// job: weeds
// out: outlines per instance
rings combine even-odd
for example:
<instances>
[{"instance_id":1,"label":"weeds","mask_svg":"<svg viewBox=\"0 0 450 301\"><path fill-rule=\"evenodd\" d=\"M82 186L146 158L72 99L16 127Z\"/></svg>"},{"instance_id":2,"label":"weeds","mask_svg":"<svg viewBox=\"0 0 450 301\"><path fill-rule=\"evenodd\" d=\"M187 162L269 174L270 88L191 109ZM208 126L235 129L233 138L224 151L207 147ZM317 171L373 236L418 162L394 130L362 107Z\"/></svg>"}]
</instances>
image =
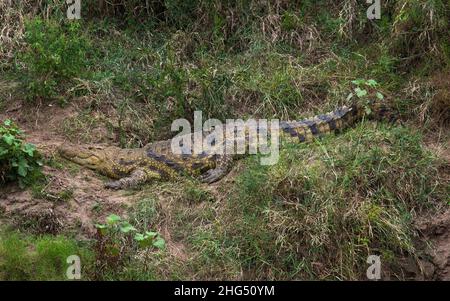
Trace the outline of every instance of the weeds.
<instances>
[{"instance_id":1,"label":"weeds","mask_svg":"<svg viewBox=\"0 0 450 301\"><path fill-rule=\"evenodd\" d=\"M25 143L23 140L23 132L9 119L3 122L0 126L0 182L18 181L20 186L22 187L35 181L41 176L40 169L42 165L40 155L33 144Z\"/></svg>"},{"instance_id":2,"label":"weeds","mask_svg":"<svg viewBox=\"0 0 450 301\"><path fill-rule=\"evenodd\" d=\"M97 232L97 241L95 246L97 257L97 265L98 269L97 274L99 278L106 270L110 270L118 266L126 264L131 258L133 253L135 253L137 249L143 249L152 248L162 250L165 248L165 241L158 232L146 231L141 233L132 225L129 222L125 221L119 216L112 214L107 217L105 224L96 224Z\"/></svg>"},{"instance_id":3,"label":"weeds","mask_svg":"<svg viewBox=\"0 0 450 301\"><path fill-rule=\"evenodd\" d=\"M161 207L157 200L150 198L144 198L137 203L134 207L130 213L130 219L133 224L139 225L139 228L145 231L156 227L162 219L161 214Z\"/></svg>"}]
</instances>

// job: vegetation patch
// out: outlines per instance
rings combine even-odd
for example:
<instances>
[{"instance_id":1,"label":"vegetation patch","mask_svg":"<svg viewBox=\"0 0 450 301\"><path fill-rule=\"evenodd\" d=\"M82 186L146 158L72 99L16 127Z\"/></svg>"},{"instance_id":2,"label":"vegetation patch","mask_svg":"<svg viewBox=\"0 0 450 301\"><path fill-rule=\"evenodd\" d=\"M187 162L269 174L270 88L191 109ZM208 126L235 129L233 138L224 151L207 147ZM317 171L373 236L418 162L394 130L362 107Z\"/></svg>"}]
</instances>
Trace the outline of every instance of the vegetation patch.
<instances>
[{"instance_id":1,"label":"vegetation patch","mask_svg":"<svg viewBox=\"0 0 450 301\"><path fill-rule=\"evenodd\" d=\"M23 139L23 131L18 128L12 121L8 119L3 122L0 126L0 182L18 181L19 185L23 186L37 180L41 176L40 171L42 164L40 155L33 144L26 143Z\"/></svg>"},{"instance_id":2,"label":"vegetation patch","mask_svg":"<svg viewBox=\"0 0 450 301\"><path fill-rule=\"evenodd\" d=\"M71 22L66 24L60 24L52 20L45 20L37 18L26 21L25 26L25 35L24 39L27 46L18 56L20 63L19 67L24 66L21 72L24 76L22 80L27 93L27 97L32 100L51 98L59 95L68 82L74 78L82 76L82 72L86 70L87 58L87 53L89 49L89 43L82 33L80 23Z\"/></svg>"},{"instance_id":3,"label":"vegetation patch","mask_svg":"<svg viewBox=\"0 0 450 301\"><path fill-rule=\"evenodd\" d=\"M22 234L14 231L2 229L0 236L0 280L31 280L35 281L50 280L67 280L66 272L68 267L67 258L72 255L76 255L80 257L83 271L87 272L92 265L94 259L93 254L89 248L72 239L66 238L62 236L31 236Z\"/></svg>"}]
</instances>

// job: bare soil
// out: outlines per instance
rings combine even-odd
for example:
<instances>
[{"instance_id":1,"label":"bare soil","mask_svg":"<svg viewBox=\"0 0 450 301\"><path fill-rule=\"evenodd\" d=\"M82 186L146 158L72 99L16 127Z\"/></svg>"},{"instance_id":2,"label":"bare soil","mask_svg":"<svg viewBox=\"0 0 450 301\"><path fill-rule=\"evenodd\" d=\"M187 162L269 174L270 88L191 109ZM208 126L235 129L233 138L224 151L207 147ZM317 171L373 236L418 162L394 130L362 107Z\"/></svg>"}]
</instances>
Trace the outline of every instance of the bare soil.
<instances>
[{"instance_id":1,"label":"bare soil","mask_svg":"<svg viewBox=\"0 0 450 301\"><path fill-rule=\"evenodd\" d=\"M427 279L442 280L450 281L450 210L446 210L446 211L435 216L428 216L419 218L416 227L422 240L425 244L424 249L424 253L428 258L422 261L422 265L423 271Z\"/></svg>"}]
</instances>

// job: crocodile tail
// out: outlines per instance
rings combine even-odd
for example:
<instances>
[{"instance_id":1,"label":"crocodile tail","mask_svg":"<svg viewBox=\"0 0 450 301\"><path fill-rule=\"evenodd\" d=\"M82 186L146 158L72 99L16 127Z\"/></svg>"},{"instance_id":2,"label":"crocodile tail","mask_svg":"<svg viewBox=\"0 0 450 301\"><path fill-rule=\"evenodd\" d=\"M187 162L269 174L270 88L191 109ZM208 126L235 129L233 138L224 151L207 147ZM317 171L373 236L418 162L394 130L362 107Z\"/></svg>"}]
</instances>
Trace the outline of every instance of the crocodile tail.
<instances>
[{"instance_id":1,"label":"crocodile tail","mask_svg":"<svg viewBox=\"0 0 450 301\"><path fill-rule=\"evenodd\" d=\"M297 121L280 122L281 136L289 141L298 142L307 142L311 141L316 137L323 136L334 132L338 132L352 126L364 117L377 120L387 120L394 123L397 119L397 115L392 111L388 109L385 105L378 103L373 103L366 107L356 104L349 106L343 106L333 111L328 113Z\"/></svg>"}]
</instances>

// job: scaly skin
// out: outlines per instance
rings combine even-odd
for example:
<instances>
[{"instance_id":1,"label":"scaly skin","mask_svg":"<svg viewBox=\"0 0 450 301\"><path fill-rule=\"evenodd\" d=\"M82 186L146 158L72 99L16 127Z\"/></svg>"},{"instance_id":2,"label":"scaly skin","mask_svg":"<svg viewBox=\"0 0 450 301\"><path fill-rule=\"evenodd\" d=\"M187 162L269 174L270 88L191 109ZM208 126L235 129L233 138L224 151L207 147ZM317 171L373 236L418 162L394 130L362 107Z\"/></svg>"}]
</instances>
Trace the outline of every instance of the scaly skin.
<instances>
[{"instance_id":1,"label":"scaly skin","mask_svg":"<svg viewBox=\"0 0 450 301\"><path fill-rule=\"evenodd\" d=\"M80 165L87 167L105 175L115 180L107 183L105 187L113 189L121 189L134 187L153 180L169 180L177 178L181 174L187 174L193 176L199 176L201 181L211 183L219 180L227 174L231 167L236 155L209 155L204 153L197 155L181 155L173 154L171 150L171 139L148 144L144 148L134 149L123 149L111 146L83 146L63 145L58 149L61 156ZM369 118L394 120L396 117L382 105L374 104L370 106L371 112L368 116L365 109L357 104L350 107L344 106L332 112L299 121L290 121L280 122L280 135L281 141L296 142L309 142L318 137L342 130L354 124L365 116ZM248 136L245 144L249 145Z\"/></svg>"}]
</instances>

